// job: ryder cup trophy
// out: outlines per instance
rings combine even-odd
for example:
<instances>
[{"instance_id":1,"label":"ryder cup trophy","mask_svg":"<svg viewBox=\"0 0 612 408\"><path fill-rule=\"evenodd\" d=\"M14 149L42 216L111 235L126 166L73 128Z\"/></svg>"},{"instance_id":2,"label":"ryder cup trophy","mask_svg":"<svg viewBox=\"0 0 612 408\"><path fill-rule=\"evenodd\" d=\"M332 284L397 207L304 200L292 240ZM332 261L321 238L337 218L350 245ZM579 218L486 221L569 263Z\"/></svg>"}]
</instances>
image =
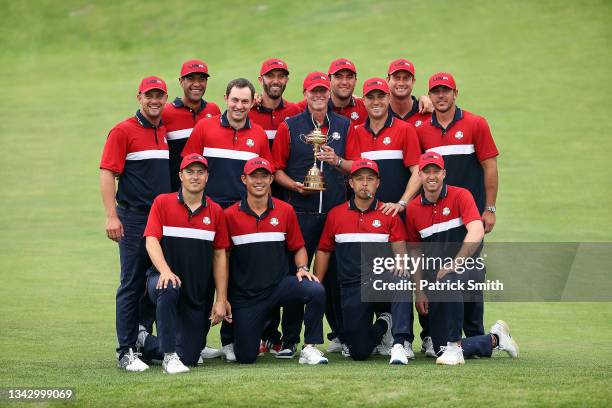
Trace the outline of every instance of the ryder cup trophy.
<instances>
[{"instance_id":1,"label":"ryder cup trophy","mask_svg":"<svg viewBox=\"0 0 612 408\"><path fill-rule=\"evenodd\" d=\"M305 143L313 145L314 161L313 165L308 172L303 183L303 189L309 191L323 191L326 189L322 172L317 166L316 154L320 151L321 146L326 144L329 139L328 135L324 135L321 131L319 126L316 126L312 132L306 135L300 135L300 140Z\"/></svg>"}]
</instances>

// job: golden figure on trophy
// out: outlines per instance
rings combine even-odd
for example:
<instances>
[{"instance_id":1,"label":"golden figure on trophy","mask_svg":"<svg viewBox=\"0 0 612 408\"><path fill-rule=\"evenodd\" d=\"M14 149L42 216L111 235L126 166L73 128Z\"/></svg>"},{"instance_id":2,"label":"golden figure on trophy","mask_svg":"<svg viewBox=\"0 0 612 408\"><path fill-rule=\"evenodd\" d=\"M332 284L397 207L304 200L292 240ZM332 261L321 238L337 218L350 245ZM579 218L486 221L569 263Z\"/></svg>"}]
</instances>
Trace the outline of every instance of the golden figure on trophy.
<instances>
[{"instance_id":1,"label":"golden figure on trophy","mask_svg":"<svg viewBox=\"0 0 612 408\"><path fill-rule=\"evenodd\" d=\"M317 166L316 154L320 151L321 147L327 143L329 139L328 135L323 134L319 126L315 126L315 129L310 133L306 135L300 135L300 140L305 143L313 145L314 163L307 173L303 183L303 190L312 191L325 191L325 184L322 172Z\"/></svg>"}]
</instances>

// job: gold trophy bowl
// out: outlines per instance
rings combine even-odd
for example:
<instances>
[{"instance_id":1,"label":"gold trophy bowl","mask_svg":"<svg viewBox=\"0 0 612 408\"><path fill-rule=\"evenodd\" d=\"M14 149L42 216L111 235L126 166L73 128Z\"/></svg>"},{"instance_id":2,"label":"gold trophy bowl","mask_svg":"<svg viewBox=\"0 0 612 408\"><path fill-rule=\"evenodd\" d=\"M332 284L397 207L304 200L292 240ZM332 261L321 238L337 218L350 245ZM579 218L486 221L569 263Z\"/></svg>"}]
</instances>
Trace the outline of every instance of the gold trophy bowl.
<instances>
[{"instance_id":1,"label":"gold trophy bowl","mask_svg":"<svg viewBox=\"0 0 612 408\"><path fill-rule=\"evenodd\" d=\"M317 166L316 154L320 151L321 146L325 145L329 139L328 136L323 134L318 126L308 135L300 135L300 140L305 143L313 145L314 162L312 167L308 170L303 183L303 190L312 191L325 191L325 184L322 172Z\"/></svg>"}]
</instances>

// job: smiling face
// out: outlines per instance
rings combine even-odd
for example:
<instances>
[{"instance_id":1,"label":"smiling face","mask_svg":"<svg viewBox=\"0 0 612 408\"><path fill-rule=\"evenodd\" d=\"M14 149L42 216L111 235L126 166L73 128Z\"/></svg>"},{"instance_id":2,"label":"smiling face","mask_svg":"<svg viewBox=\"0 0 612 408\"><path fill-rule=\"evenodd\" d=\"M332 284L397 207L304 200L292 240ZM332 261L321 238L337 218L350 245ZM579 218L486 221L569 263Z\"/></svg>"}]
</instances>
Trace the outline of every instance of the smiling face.
<instances>
[{"instance_id":1,"label":"smiling face","mask_svg":"<svg viewBox=\"0 0 612 408\"><path fill-rule=\"evenodd\" d=\"M434 164L429 164L419 171L419 178L422 184L423 188L427 193L434 194L440 191L442 187L444 178L445 178L446 174L445 170L441 168Z\"/></svg>"},{"instance_id":2,"label":"smiling face","mask_svg":"<svg viewBox=\"0 0 612 408\"><path fill-rule=\"evenodd\" d=\"M405 70L399 70L388 76L388 84L390 89L391 95L395 98L403 99L411 96L412 91L415 80L414 76L409 72Z\"/></svg>"},{"instance_id":3,"label":"smiling face","mask_svg":"<svg viewBox=\"0 0 612 408\"><path fill-rule=\"evenodd\" d=\"M246 120L247 115L253 104L253 98L249 87L237 88L239 87L232 87L228 95L225 96L225 100L227 104L227 110L228 118L231 122L240 123Z\"/></svg>"},{"instance_id":4,"label":"smiling face","mask_svg":"<svg viewBox=\"0 0 612 408\"><path fill-rule=\"evenodd\" d=\"M199 163L193 163L188 166L179 172L179 178L180 178L183 190L188 192L192 194L197 194L202 193L206 185L208 178L208 173L207 169L203 164Z\"/></svg>"},{"instance_id":5,"label":"smiling face","mask_svg":"<svg viewBox=\"0 0 612 408\"><path fill-rule=\"evenodd\" d=\"M207 75L200 73L191 73L179 79L180 84L183 89L185 98L192 102L196 102L200 101L203 97L205 93L207 85Z\"/></svg>"},{"instance_id":6,"label":"smiling face","mask_svg":"<svg viewBox=\"0 0 612 408\"><path fill-rule=\"evenodd\" d=\"M439 85L429 90L429 96L434 106L435 110L439 112L444 113L448 111L454 107L458 91L443 85Z\"/></svg>"},{"instance_id":7,"label":"smiling face","mask_svg":"<svg viewBox=\"0 0 612 408\"><path fill-rule=\"evenodd\" d=\"M286 87L289 78L286 70L280 69L275 69L260 77L259 79L262 85L264 93L272 99L277 99L281 97Z\"/></svg>"},{"instance_id":8,"label":"smiling face","mask_svg":"<svg viewBox=\"0 0 612 408\"><path fill-rule=\"evenodd\" d=\"M258 169L249 174L243 174L241 177L243 183L245 184L247 192L251 197L259 198L267 196L270 190L270 185L272 184L274 177L270 172L264 169Z\"/></svg>"},{"instance_id":9,"label":"smiling face","mask_svg":"<svg viewBox=\"0 0 612 408\"><path fill-rule=\"evenodd\" d=\"M309 111L323 111L327 109L327 105L330 97L330 91L326 88L322 86L318 86L309 91L308 90L304 91L304 95L308 105Z\"/></svg>"},{"instance_id":10,"label":"smiling face","mask_svg":"<svg viewBox=\"0 0 612 408\"><path fill-rule=\"evenodd\" d=\"M373 90L364 96L364 103L370 119L376 120L383 119L387 116L388 109L389 103L389 95L383 91L377 90Z\"/></svg>"},{"instance_id":11,"label":"smiling face","mask_svg":"<svg viewBox=\"0 0 612 408\"><path fill-rule=\"evenodd\" d=\"M161 113L164 106L167 100L167 94L161 90L156 89L152 89L141 94L140 92L137 96L137 99L139 103L141 113L150 120L156 120L161 117Z\"/></svg>"},{"instance_id":12,"label":"smiling face","mask_svg":"<svg viewBox=\"0 0 612 408\"><path fill-rule=\"evenodd\" d=\"M330 79L331 91L334 95L336 97L344 100L350 98L353 94L356 84L356 74L348 69L343 69L331 75Z\"/></svg>"},{"instance_id":13,"label":"smiling face","mask_svg":"<svg viewBox=\"0 0 612 408\"><path fill-rule=\"evenodd\" d=\"M362 200L368 200L374 197L380 184L380 180L376 172L370 169L360 169L351 176L349 180L349 183L354 192L356 197Z\"/></svg>"}]
</instances>

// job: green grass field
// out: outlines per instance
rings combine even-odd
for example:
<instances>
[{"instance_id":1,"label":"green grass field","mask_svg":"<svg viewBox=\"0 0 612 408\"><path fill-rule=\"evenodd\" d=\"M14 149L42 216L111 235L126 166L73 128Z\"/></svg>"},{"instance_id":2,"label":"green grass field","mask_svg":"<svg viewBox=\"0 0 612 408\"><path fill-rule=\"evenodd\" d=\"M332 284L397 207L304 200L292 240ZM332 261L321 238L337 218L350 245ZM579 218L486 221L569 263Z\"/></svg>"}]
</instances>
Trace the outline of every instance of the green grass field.
<instances>
[{"instance_id":1,"label":"green grass field","mask_svg":"<svg viewBox=\"0 0 612 408\"><path fill-rule=\"evenodd\" d=\"M287 99L298 100L303 76L311 70L325 70L332 59L345 56L356 62L360 79L383 75L391 59L409 57L417 66L416 94L424 93L428 74L445 69L455 74L460 92L458 106L486 116L501 153L497 227L487 240L523 242L612 241L612 182L607 174L611 144L612 4L608 1L548 1L334 2L317 0L305 2L78 1L2 1L3 23L0 27L0 169L2 176L0 211L0 351L0 387L75 387L78 406L399 406L609 406L612 395L612 303L489 303L485 315L488 325L501 317L509 322L521 347L521 358L513 361L498 354L492 359L471 360L459 368L439 367L421 357L406 367L389 367L384 357L357 364L333 355L327 367L301 367L296 361L280 362L266 357L253 366L228 365L220 361L208 362L188 375L167 377L158 366L138 376L115 369L114 295L118 280L118 250L104 235L104 215L98 190L98 162L106 134L115 123L133 114L137 107L135 96L140 78L150 74L160 75L170 83L170 97L178 95L178 72L182 61L199 56L208 62L211 72L206 98L221 104L226 82L241 75L255 81L262 60L276 55L287 60L291 70ZM213 345L220 344L216 327L209 338Z\"/></svg>"}]
</instances>

